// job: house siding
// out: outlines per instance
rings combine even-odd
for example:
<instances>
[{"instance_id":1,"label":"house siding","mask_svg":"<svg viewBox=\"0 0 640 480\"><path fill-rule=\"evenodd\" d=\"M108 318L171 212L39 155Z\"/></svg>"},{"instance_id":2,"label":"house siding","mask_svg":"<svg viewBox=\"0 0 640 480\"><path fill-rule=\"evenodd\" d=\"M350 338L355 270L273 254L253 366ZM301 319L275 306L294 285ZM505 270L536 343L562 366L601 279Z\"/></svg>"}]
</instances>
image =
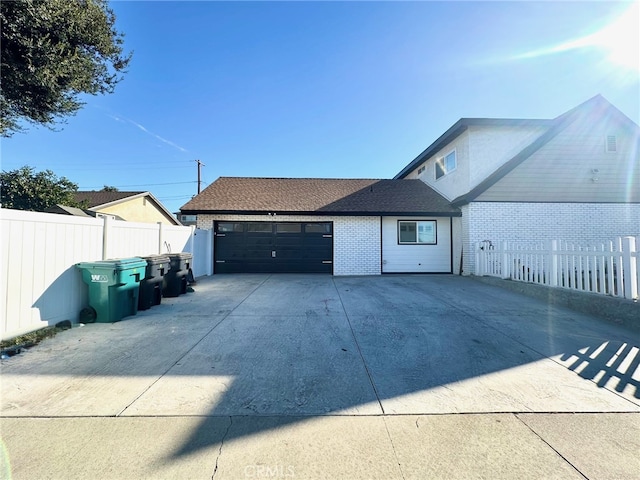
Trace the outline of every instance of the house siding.
<instances>
[{"instance_id":1,"label":"house siding","mask_svg":"<svg viewBox=\"0 0 640 480\"><path fill-rule=\"evenodd\" d=\"M382 269L383 273L452 273L451 256L451 218L415 217L384 217L382 221L382 254L383 262ZM398 245L398 224L399 220L433 220L437 222L436 232L437 236L437 245Z\"/></svg>"},{"instance_id":2,"label":"house siding","mask_svg":"<svg viewBox=\"0 0 640 480\"><path fill-rule=\"evenodd\" d=\"M417 168L407 175L407 179L420 179L436 191L449 200L451 200L465 193L469 190L469 140L468 131L466 131L422 163ZM435 162L455 149L456 153L456 169L450 173L436 180L435 175ZM422 165L425 165L425 169L419 176L417 172Z\"/></svg>"},{"instance_id":3,"label":"house siding","mask_svg":"<svg viewBox=\"0 0 640 480\"><path fill-rule=\"evenodd\" d=\"M470 166L468 191L475 187L501 166L542 135L550 127L546 126L471 126L468 131L469 137L469 156L472 160Z\"/></svg>"},{"instance_id":4,"label":"house siding","mask_svg":"<svg viewBox=\"0 0 640 480\"><path fill-rule=\"evenodd\" d=\"M335 276L354 275L379 275L381 271L381 240L380 217L376 216L357 216L351 217L333 216L284 215L275 217L277 222L333 222L333 246L334 250L333 271ZM270 217L263 215L220 215L198 214L197 221L197 228L207 230L212 229L215 221L273 221Z\"/></svg>"},{"instance_id":5,"label":"house siding","mask_svg":"<svg viewBox=\"0 0 640 480\"><path fill-rule=\"evenodd\" d=\"M452 200L466 193L480 183L489 175L534 141L547 130L548 126L485 126L479 125L470 127L453 141L448 144L408 174L406 178L417 179L421 180L448 199ZM456 170L436 180L435 175L435 164L437 160L455 149L457 164ZM419 175L418 170L423 164L427 168Z\"/></svg>"},{"instance_id":6,"label":"house siding","mask_svg":"<svg viewBox=\"0 0 640 480\"><path fill-rule=\"evenodd\" d=\"M169 225L176 225L177 221L168 217L156 206L155 202L148 198L144 197L139 197L110 206L101 208L97 208L91 209L100 213L116 215L128 221L134 222L151 223L161 223Z\"/></svg>"},{"instance_id":7,"label":"house siding","mask_svg":"<svg viewBox=\"0 0 640 480\"><path fill-rule=\"evenodd\" d=\"M627 130L623 130L607 118L601 119L585 116L572 124L513 170L475 199L479 201L564 202L607 202L611 203L640 202L640 158L637 151L638 137ZM617 152L613 153L606 152L605 145L607 135L615 135L617 139Z\"/></svg>"},{"instance_id":8,"label":"house siding","mask_svg":"<svg viewBox=\"0 0 640 480\"><path fill-rule=\"evenodd\" d=\"M503 241L516 242L528 245L556 239L586 246L599 245L621 236L640 236L640 204L572 203L527 203L505 202L473 202L462 207L462 219L463 274L468 275L474 272L475 255L474 244L488 239L496 245Z\"/></svg>"}]
</instances>

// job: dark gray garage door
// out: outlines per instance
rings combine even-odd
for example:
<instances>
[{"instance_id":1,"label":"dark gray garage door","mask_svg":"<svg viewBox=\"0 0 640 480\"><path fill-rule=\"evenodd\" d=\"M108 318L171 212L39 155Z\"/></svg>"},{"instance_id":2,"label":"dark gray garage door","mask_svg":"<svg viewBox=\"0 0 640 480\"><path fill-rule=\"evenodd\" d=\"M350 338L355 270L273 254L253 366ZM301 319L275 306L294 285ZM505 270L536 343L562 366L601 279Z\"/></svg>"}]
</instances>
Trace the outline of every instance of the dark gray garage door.
<instances>
[{"instance_id":1,"label":"dark gray garage door","mask_svg":"<svg viewBox=\"0 0 640 480\"><path fill-rule=\"evenodd\" d=\"M326 222L216 222L214 251L215 263L215 273L333 273L333 223Z\"/></svg>"}]
</instances>

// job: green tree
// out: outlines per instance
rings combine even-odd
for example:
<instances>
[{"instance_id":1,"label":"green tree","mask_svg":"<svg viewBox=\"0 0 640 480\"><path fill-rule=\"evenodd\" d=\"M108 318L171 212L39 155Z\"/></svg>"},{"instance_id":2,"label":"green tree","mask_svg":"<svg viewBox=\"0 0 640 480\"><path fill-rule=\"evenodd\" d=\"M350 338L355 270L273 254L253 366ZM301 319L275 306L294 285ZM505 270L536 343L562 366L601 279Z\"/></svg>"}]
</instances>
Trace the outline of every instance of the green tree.
<instances>
[{"instance_id":1,"label":"green tree","mask_svg":"<svg viewBox=\"0 0 640 480\"><path fill-rule=\"evenodd\" d=\"M103 189L100 191L109 192L118 192L119 190L117 187L104 185Z\"/></svg>"},{"instance_id":2,"label":"green tree","mask_svg":"<svg viewBox=\"0 0 640 480\"><path fill-rule=\"evenodd\" d=\"M131 53L123 54L123 35L115 29L115 16L105 0L17 0L0 2L1 39L0 100L0 135L7 137L18 131L23 131L22 121L52 128L66 117L75 114L84 103L80 99L81 94L99 94L112 93L129 64Z\"/></svg>"},{"instance_id":3,"label":"green tree","mask_svg":"<svg viewBox=\"0 0 640 480\"><path fill-rule=\"evenodd\" d=\"M0 202L2 207L20 210L44 211L48 208L57 204L78 207L83 207L75 199L74 193L78 190L78 185L63 177L58 178L51 170L37 172L31 167L25 166L12 171L3 171L0 175Z\"/></svg>"}]
</instances>

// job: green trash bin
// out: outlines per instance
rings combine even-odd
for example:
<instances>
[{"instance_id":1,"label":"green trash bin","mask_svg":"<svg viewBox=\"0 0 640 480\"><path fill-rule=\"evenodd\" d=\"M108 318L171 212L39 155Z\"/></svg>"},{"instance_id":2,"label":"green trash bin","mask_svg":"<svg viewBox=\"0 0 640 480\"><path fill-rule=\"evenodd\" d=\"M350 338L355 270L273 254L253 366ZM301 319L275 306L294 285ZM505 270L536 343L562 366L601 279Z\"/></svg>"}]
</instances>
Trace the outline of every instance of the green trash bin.
<instances>
[{"instance_id":1,"label":"green trash bin","mask_svg":"<svg viewBox=\"0 0 640 480\"><path fill-rule=\"evenodd\" d=\"M81 270L83 280L89 287L89 308L82 311L80 321L86 323L94 321L106 323L118 321L125 317L136 314L138 310L139 282L145 275L147 263L144 259L135 257L131 258L79 263L75 266Z\"/></svg>"}]
</instances>

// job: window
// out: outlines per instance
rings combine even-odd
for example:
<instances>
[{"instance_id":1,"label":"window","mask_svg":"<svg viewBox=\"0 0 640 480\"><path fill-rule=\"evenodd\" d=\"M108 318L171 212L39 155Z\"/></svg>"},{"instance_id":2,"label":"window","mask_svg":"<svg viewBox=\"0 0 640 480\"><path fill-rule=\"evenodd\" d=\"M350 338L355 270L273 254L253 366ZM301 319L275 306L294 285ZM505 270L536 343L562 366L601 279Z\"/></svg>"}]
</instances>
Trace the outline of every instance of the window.
<instances>
[{"instance_id":1,"label":"window","mask_svg":"<svg viewBox=\"0 0 640 480\"><path fill-rule=\"evenodd\" d=\"M181 215L181 221L186 222L193 222L197 221L197 216L195 215Z\"/></svg>"},{"instance_id":2,"label":"window","mask_svg":"<svg viewBox=\"0 0 640 480\"><path fill-rule=\"evenodd\" d=\"M398 244L437 244L436 227L436 220L431 220L429 221L398 221Z\"/></svg>"},{"instance_id":3,"label":"window","mask_svg":"<svg viewBox=\"0 0 640 480\"><path fill-rule=\"evenodd\" d=\"M435 164L435 174L436 180L451 172L455 170L457 165L456 156L456 151L454 150L445 156L437 160Z\"/></svg>"},{"instance_id":4,"label":"window","mask_svg":"<svg viewBox=\"0 0 640 480\"><path fill-rule=\"evenodd\" d=\"M302 229L302 225L299 223L281 223L276 225L276 232L279 233L301 233Z\"/></svg>"},{"instance_id":5,"label":"window","mask_svg":"<svg viewBox=\"0 0 640 480\"><path fill-rule=\"evenodd\" d=\"M231 232L240 233L244 232L244 225L241 223L235 223L225 222L223 223L218 223L217 228L217 232L224 233Z\"/></svg>"},{"instance_id":6,"label":"window","mask_svg":"<svg viewBox=\"0 0 640 480\"><path fill-rule=\"evenodd\" d=\"M615 153L617 150L617 139L616 135L607 135L606 138L606 152L611 153Z\"/></svg>"},{"instance_id":7,"label":"window","mask_svg":"<svg viewBox=\"0 0 640 480\"><path fill-rule=\"evenodd\" d=\"M272 233L272 223L259 222L257 223L248 223L247 226L247 232L256 233Z\"/></svg>"},{"instance_id":8,"label":"window","mask_svg":"<svg viewBox=\"0 0 640 480\"><path fill-rule=\"evenodd\" d=\"M423 173L425 171L426 167L424 164L423 166L422 166L418 169L417 174L419 175Z\"/></svg>"},{"instance_id":9,"label":"window","mask_svg":"<svg viewBox=\"0 0 640 480\"><path fill-rule=\"evenodd\" d=\"M331 223L315 223L313 224L305 224L305 233L312 233L331 234Z\"/></svg>"}]
</instances>

